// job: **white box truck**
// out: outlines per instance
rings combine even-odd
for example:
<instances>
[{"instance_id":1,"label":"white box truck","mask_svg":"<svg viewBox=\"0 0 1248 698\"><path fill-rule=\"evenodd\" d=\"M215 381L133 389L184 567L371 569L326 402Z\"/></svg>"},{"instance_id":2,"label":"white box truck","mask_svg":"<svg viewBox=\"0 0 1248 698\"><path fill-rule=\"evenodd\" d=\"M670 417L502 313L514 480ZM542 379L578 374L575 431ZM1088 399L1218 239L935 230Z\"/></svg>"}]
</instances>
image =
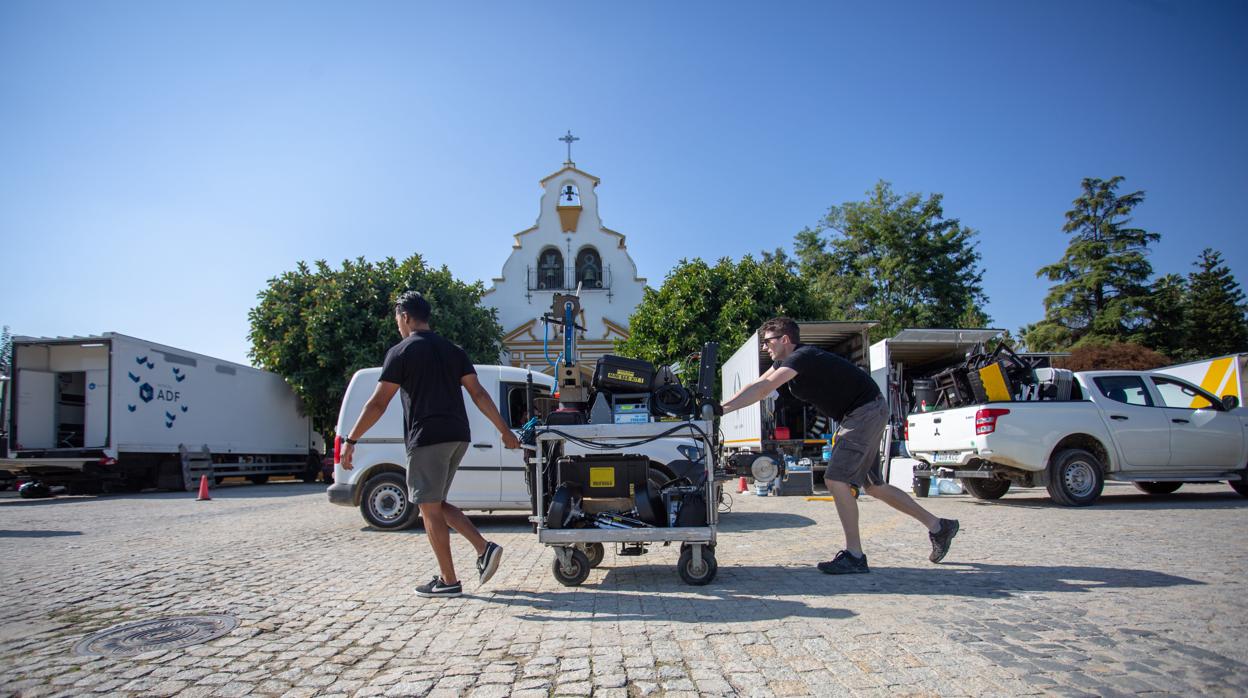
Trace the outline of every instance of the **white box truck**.
<instances>
[{"instance_id":1,"label":"white box truck","mask_svg":"<svg viewBox=\"0 0 1248 698\"><path fill-rule=\"evenodd\" d=\"M228 476L243 476L260 483L273 475L297 475L310 482L319 474L324 444L302 412L296 394L280 376L262 370L107 331L99 336L59 338L14 337L13 343L8 452L0 455L0 469L85 492L141 488L190 489L205 475L217 482Z\"/></svg>"}]
</instances>

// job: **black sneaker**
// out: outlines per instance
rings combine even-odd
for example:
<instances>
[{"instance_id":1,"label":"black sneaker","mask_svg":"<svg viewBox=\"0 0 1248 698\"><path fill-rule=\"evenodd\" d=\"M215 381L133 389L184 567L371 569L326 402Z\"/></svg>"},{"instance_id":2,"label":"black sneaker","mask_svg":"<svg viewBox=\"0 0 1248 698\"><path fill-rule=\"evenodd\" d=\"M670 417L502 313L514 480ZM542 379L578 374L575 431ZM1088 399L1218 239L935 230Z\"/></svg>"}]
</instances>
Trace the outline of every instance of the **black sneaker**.
<instances>
[{"instance_id":1,"label":"black sneaker","mask_svg":"<svg viewBox=\"0 0 1248 698\"><path fill-rule=\"evenodd\" d=\"M497 570L502 558L503 548L493 542L488 542L484 553L477 558L477 567L479 574L479 583L483 584L489 581Z\"/></svg>"},{"instance_id":2,"label":"black sneaker","mask_svg":"<svg viewBox=\"0 0 1248 698\"><path fill-rule=\"evenodd\" d=\"M936 533L929 532L932 548L929 560L934 563L938 563L944 559L950 547L952 540L959 530L960 526L958 520L946 519L939 519L940 527Z\"/></svg>"},{"instance_id":3,"label":"black sneaker","mask_svg":"<svg viewBox=\"0 0 1248 698\"><path fill-rule=\"evenodd\" d=\"M461 595L462 591L462 585L458 582L451 584L446 584L439 576L435 576L432 581L426 584L418 586L414 589L416 594L423 597L456 597Z\"/></svg>"},{"instance_id":4,"label":"black sneaker","mask_svg":"<svg viewBox=\"0 0 1248 698\"><path fill-rule=\"evenodd\" d=\"M857 574L870 572L866 555L856 556L843 549L830 561L817 563L817 569L827 574Z\"/></svg>"}]
</instances>

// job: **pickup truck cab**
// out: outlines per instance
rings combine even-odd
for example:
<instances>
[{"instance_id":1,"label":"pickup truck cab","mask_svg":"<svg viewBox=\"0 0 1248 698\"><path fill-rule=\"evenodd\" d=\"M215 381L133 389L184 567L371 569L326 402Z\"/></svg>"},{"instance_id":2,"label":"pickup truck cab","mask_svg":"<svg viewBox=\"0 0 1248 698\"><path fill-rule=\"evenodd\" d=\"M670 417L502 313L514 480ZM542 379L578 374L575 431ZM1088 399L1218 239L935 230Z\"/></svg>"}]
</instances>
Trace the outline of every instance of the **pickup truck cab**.
<instances>
[{"instance_id":1,"label":"pickup truck cab","mask_svg":"<svg viewBox=\"0 0 1248 698\"><path fill-rule=\"evenodd\" d=\"M410 503L406 482L406 447L403 436L402 402L396 395L379 421L366 433L355 448L352 470L344 470L340 463L341 435L335 439L333 483L326 492L332 504L359 507L365 520L374 528L391 530L408 527L418 520L418 508ZM472 439L452 483L447 500L462 509L485 511L531 511L524 449L505 450L498 430L481 414L465 391L464 398ZM511 366L475 365L479 382L494 399L505 422L517 431L530 419L527 410L527 381L531 375L537 397L550 397L555 385L554 377ZM382 369L370 368L355 372L345 392L336 427L338 435L349 432L375 388ZM676 461L696 461L703 455L691 439L666 438L638 447L629 447L628 452L647 455L655 468L669 478L672 471L666 466Z\"/></svg>"},{"instance_id":2,"label":"pickup truck cab","mask_svg":"<svg viewBox=\"0 0 1248 698\"><path fill-rule=\"evenodd\" d=\"M1046 487L1053 501L1066 506L1088 506L1100 496L1105 480L1132 482L1145 493L1162 494L1175 491L1185 482L1227 481L1239 494L1248 496L1248 416L1235 397L1219 398L1177 377L1150 372L1096 371L1076 373L1070 400L995 402L908 415L907 446L917 461L915 489L926 491L929 477L957 477L975 498L998 499L1013 485Z\"/></svg>"}]
</instances>

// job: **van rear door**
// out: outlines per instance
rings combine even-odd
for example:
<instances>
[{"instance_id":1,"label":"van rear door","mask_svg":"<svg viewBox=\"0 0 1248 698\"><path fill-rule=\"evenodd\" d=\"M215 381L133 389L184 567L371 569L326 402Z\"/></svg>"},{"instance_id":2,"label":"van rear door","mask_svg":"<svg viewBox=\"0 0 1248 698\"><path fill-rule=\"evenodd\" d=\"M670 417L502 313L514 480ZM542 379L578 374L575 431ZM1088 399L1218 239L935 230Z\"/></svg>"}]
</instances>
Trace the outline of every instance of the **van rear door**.
<instances>
[{"instance_id":1,"label":"van rear door","mask_svg":"<svg viewBox=\"0 0 1248 698\"><path fill-rule=\"evenodd\" d=\"M56 435L55 402L57 392L56 373L26 369L17 371L15 405L16 429L14 450L49 449L56 447L55 439Z\"/></svg>"}]
</instances>

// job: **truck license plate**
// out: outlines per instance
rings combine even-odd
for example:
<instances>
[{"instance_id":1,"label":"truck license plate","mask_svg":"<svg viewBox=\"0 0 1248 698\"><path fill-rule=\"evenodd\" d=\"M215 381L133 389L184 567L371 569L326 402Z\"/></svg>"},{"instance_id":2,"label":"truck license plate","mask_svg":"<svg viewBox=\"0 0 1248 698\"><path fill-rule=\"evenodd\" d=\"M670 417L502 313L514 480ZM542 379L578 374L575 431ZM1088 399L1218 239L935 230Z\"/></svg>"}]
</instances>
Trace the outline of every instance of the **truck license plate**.
<instances>
[{"instance_id":1,"label":"truck license plate","mask_svg":"<svg viewBox=\"0 0 1248 698\"><path fill-rule=\"evenodd\" d=\"M961 461L961 452L945 452L943 453L935 453L932 460L937 463L957 463Z\"/></svg>"}]
</instances>

